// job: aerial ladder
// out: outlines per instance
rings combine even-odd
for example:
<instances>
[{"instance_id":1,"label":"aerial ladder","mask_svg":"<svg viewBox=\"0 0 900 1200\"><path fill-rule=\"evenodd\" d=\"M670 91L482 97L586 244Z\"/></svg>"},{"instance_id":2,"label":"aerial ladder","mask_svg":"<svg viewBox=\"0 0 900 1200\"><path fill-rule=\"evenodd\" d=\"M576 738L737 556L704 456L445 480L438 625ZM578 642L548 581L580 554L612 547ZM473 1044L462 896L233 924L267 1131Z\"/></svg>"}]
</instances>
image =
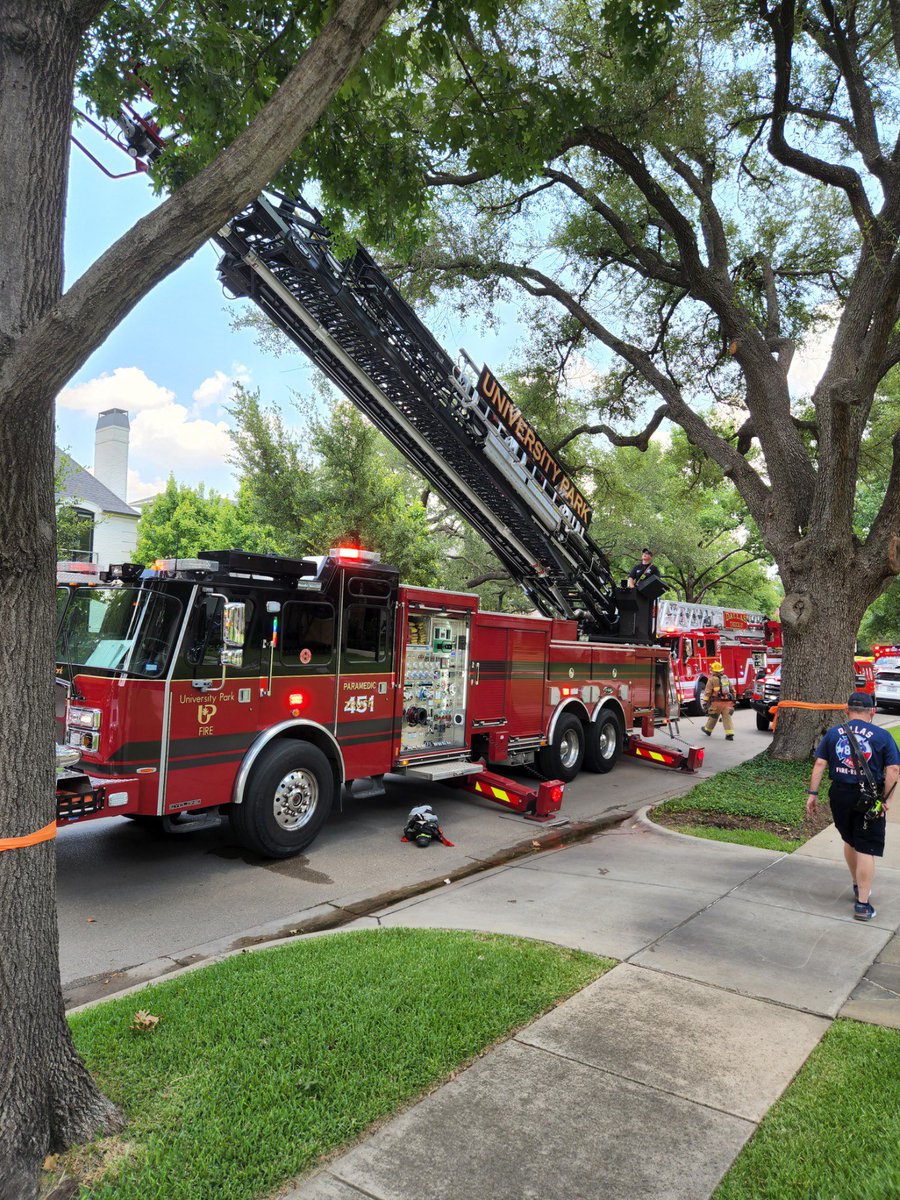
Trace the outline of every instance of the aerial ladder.
<instances>
[{"instance_id":1,"label":"aerial ladder","mask_svg":"<svg viewBox=\"0 0 900 1200\"><path fill-rule=\"evenodd\" d=\"M662 589L657 580L642 590L617 587L607 558L588 532L592 509L557 456L544 443L488 368L479 371L467 356L454 363L366 250L360 245L345 262L337 258L319 212L302 201L261 195L219 231L216 240L224 251L217 272L230 295L249 298L287 335L408 459L441 497L479 533L532 602L547 617L578 620L581 637L605 640L649 641L651 604Z\"/></svg>"}]
</instances>

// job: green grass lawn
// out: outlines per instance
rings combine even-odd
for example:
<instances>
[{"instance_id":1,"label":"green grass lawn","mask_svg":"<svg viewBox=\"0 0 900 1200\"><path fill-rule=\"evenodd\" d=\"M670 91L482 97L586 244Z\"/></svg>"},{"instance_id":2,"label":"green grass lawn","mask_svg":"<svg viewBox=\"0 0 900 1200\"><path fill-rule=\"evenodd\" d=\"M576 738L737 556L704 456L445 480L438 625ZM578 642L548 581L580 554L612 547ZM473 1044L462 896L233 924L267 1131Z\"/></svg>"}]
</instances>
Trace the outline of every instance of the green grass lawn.
<instances>
[{"instance_id":1,"label":"green grass lawn","mask_svg":"<svg viewBox=\"0 0 900 1200\"><path fill-rule=\"evenodd\" d=\"M828 821L827 805L820 823L807 822L805 814L806 797L812 762L788 763L775 761L764 753L700 783L690 791L653 809L651 819L694 835L784 851L794 850Z\"/></svg>"},{"instance_id":2,"label":"green grass lawn","mask_svg":"<svg viewBox=\"0 0 900 1200\"><path fill-rule=\"evenodd\" d=\"M771 1109L714 1194L713 1200L895 1200L900 1194L900 1107L896 1101L900 1076L900 1031L836 1020L780 1101Z\"/></svg>"},{"instance_id":3,"label":"green grass lawn","mask_svg":"<svg viewBox=\"0 0 900 1200\"><path fill-rule=\"evenodd\" d=\"M604 972L613 963L588 954L533 941L466 932L386 929L324 936L265 951L243 954L70 1016L75 1043L106 1095L124 1110L130 1123L122 1134L69 1153L56 1174L82 1181L81 1196L93 1200L251 1200L311 1166L319 1157L354 1139L376 1120L386 1116ZM159 1017L158 1025L142 1033L130 1029L138 1009Z\"/></svg>"}]
</instances>

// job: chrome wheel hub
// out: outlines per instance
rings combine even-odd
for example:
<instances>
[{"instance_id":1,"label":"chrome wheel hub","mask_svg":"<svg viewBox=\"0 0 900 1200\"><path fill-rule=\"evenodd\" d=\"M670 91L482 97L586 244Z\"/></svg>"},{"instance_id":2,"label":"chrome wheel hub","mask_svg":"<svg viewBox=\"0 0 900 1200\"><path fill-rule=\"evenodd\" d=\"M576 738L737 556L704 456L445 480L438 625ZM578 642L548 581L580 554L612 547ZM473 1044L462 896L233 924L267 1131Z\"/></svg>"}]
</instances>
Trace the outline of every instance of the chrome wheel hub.
<instances>
[{"instance_id":1,"label":"chrome wheel hub","mask_svg":"<svg viewBox=\"0 0 900 1200\"><path fill-rule=\"evenodd\" d=\"M617 746L618 739L616 726L611 722L607 722L600 731L599 740L599 755L605 760L611 758L615 753Z\"/></svg>"},{"instance_id":2,"label":"chrome wheel hub","mask_svg":"<svg viewBox=\"0 0 900 1200\"><path fill-rule=\"evenodd\" d=\"M574 729L570 729L563 735L560 745L560 760L563 767L569 769L575 765L579 756L581 745L579 737L577 733Z\"/></svg>"},{"instance_id":3,"label":"chrome wheel hub","mask_svg":"<svg viewBox=\"0 0 900 1200\"><path fill-rule=\"evenodd\" d=\"M305 769L300 768L292 771L284 777L275 789L273 807L276 822L283 829L290 832L298 830L308 823L314 813L318 800L318 783L314 775Z\"/></svg>"}]
</instances>

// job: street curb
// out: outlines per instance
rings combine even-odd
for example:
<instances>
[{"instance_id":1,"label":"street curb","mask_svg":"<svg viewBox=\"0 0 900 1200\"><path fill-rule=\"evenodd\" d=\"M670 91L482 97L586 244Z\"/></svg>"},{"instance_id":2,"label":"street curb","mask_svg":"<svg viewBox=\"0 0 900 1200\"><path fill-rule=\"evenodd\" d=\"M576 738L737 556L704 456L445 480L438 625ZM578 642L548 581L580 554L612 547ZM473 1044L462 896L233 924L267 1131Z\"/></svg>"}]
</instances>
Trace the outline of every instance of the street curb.
<instances>
[{"instance_id":1,"label":"street curb","mask_svg":"<svg viewBox=\"0 0 900 1200\"><path fill-rule=\"evenodd\" d=\"M660 824L653 822L648 815L657 805L645 805L634 814L634 820L635 824L664 836L690 841L694 843L704 840L688 834L683 834Z\"/></svg>"}]
</instances>

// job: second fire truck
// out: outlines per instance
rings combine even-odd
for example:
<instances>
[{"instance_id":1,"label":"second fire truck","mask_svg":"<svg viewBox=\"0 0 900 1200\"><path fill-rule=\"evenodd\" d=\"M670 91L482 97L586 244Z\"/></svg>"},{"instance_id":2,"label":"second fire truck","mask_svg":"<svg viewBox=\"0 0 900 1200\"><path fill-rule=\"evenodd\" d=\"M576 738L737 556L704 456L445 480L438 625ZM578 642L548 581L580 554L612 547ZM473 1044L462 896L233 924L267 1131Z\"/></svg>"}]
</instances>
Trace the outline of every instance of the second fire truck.
<instances>
[{"instance_id":1,"label":"second fire truck","mask_svg":"<svg viewBox=\"0 0 900 1200\"><path fill-rule=\"evenodd\" d=\"M658 640L671 650L673 658L673 676L680 706L692 716L702 713L701 700L710 672L710 663L718 660L734 686L738 702L749 702L757 675L770 663L781 656L781 628L779 622L770 620L761 612L725 608L699 603L661 600L657 606L656 629Z\"/></svg>"}]
</instances>

